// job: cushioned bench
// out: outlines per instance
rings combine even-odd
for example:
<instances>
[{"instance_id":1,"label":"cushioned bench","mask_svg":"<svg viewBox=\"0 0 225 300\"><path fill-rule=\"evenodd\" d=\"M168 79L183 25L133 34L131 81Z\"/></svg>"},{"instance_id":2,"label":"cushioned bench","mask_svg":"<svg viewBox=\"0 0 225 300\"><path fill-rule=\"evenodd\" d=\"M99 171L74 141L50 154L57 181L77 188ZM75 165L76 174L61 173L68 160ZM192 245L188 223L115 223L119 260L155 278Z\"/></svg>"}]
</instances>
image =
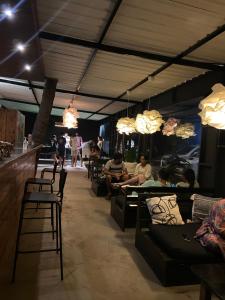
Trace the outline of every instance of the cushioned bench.
<instances>
[{"instance_id":1,"label":"cushioned bench","mask_svg":"<svg viewBox=\"0 0 225 300\"><path fill-rule=\"evenodd\" d=\"M195 260L198 264L200 260L203 262L215 262L215 256L210 252L203 248L199 242L194 239L195 234L200 225L199 223L190 223L182 225L170 225L170 226L158 224L149 226L149 230L147 233L153 241L154 241L160 246L162 250L166 251L168 255L172 258L179 259L185 259L185 261L190 261L193 263Z\"/></svg>"},{"instance_id":2,"label":"cushioned bench","mask_svg":"<svg viewBox=\"0 0 225 300\"><path fill-rule=\"evenodd\" d=\"M123 231L127 228L136 228L137 202L137 195L132 197L132 192L134 191L138 193L146 193L155 192L159 193L162 192L175 193L179 196L177 202L182 201L182 217L185 219L191 219L192 211L192 206L193 202L190 200L190 196L195 193L197 194L210 195L215 194L213 189L198 188L190 189L186 188L166 187L146 187L134 186L132 187L128 187L125 191L121 191L118 196L112 197L111 206L111 215Z\"/></svg>"},{"instance_id":3,"label":"cushioned bench","mask_svg":"<svg viewBox=\"0 0 225 300\"><path fill-rule=\"evenodd\" d=\"M194 238L195 233L200 224L201 223L189 223L182 225L171 225L151 224L151 219L145 200L148 195L141 195L139 198L137 213L137 221L135 241L135 245L146 261L150 266L160 281L164 286L183 285L188 284L199 283L199 279L195 276L191 270L192 265L199 264L215 263L222 260L222 258L211 253L204 249ZM183 213L182 199L179 199L178 205L179 205L181 215L188 215L187 212ZM154 197L153 192L150 196Z\"/></svg>"}]
</instances>

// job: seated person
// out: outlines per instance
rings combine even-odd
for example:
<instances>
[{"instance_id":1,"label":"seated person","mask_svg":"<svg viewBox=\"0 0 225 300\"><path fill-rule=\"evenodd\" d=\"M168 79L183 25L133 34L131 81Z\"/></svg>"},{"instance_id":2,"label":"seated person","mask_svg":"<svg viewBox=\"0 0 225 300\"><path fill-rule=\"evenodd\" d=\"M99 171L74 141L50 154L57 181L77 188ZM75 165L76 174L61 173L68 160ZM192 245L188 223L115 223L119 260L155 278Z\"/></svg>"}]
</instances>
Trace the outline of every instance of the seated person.
<instances>
[{"instance_id":1,"label":"seated person","mask_svg":"<svg viewBox=\"0 0 225 300\"><path fill-rule=\"evenodd\" d=\"M161 168L158 173L158 180L154 180L150 179L145 181L141 186L144 187L158 186L160 187L164 186L169 187L171 186L171 183L169 181L169 174L166 168Z\"/></svg>"},{"instance_id":2,"label":"seated person","mask_svg":"<svg viewBox=\"0 0 225 300\"><path fill-rule=\"evenodd\" d=\"M104 173L106 176L106 181L108 192L107 199L110 199L111 197L112 191L112 187L111 183L120 182L126 180L128 177L127 171L124 163L122 160L122 154L120 153L115 153L113 159L108 161L107 162L104 168Z\"/></svg>"},{"instance_id":3,"label":"seated person","mask_svg":"<svg viewBox=\"0 0 225 300\"><path fill-rule=\"evenodd\" d=\"M141 155L139 161L141 162L139 163L138 163L135 169L134 175L129 179L124 182L115 184L116 186L131 185L140 185L142 184L151 177L151 165L148 163L147 158L145 155Z\"/></svg>"},{"instance_id":4,"label":"seated person","mask_svg":"<svg viewBox=\"0 0 225 300\"><path fill-rule=\"evenodd\" d=\"M177 183L176 186L179 187L196 188L200 187L199 186L198 182L195 179L195 174L193 170L189 168L185 170L183 176L183 181Z\"/></svg>"},{"instance_id":5,"label":"seated person","mask_svg":"<svg viewBox=\"0 0 225 300\"><path fill-rule=\"evenodd\" d=\"M100 150L98 146L95 146L91 148L90 155L90 159L91 159L95 160L100 158Z\"/></svg>"},{"instance_id":6,"label":"seated person","mask_svg":"<svg viewBox=\"0 0 225 300\"><path fill-rule=\"evenodd\" d=\"M209 216L203 220L201 227L197 230L195 238L200 242L202 246L218 255L222 254L224 259L225 259L225 199L221 199L223 200L215 201L209 213Z\"/></svg>"}]
</instances>

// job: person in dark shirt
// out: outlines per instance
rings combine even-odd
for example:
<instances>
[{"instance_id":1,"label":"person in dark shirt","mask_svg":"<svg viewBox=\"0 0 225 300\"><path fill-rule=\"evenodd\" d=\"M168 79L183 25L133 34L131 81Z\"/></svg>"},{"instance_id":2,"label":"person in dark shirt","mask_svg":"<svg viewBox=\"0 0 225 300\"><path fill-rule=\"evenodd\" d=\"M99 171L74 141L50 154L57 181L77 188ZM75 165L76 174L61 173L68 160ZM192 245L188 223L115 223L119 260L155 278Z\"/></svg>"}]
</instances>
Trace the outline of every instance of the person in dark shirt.
<instances>
[{"instance_id":1,"label":"person in dark shirt","mask_svg":"<svg viewBox=\"0 0 225 300\"><path fill-rule=\"evenodd\" d=\"M61 133L59 138L58 139L58 151L57 156L59 160L60 165L63 167L64 163L65 155L65 150L66 140L63 133Z\"/></svg>"},{"instance_id":2,"label":"person in dark shirt","mask_svg":"<svg viewBox=\"0 0 225 300\"><path fill-rule=\"evenodd\" d=\"M55 163L57 160L57 149L58 145L57 142L57 138L55 134L54 134L51 139L50 141L51 147L50 152L52 153L52 157L53 157Z\"/></svg>"}]
</instances>

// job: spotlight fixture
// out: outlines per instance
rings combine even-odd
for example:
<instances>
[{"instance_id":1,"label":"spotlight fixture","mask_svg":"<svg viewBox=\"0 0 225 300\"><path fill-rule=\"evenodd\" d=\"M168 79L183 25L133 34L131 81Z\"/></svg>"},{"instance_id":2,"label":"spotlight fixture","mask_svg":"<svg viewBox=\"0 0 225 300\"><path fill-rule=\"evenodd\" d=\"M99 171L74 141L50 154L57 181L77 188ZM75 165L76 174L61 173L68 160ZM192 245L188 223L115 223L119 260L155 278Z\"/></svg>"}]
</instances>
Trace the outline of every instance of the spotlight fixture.
<instances>
[{"instance_id":1,"label":"spotlight fixture","mask_svg":"<svg viewBox=\"0 0 225 300\"><path fill-rule=\"evenodd\" d=\"M4 9L3 13L7 18L11 19L13 16L13 10L11 8L7 7L8 8Z\"/></svg>"},{"instance_id":2,"label":"spotlight fixture","mask_svg":"<svg viewBox=\"0 0 225 300\"><path fill-rule=\"evenodd\" d=\"M27 63L24 67L25 70L27 71L31 71L31 66L28 64Z\"/></svg>"},{"instance_id":3,"label":"spotlight fixture","mask_svg":"<svg viewBox=\"0 0 225 300\"><path fill-rule=\"evenodd\" d=\"M24 52L25 50L25 45L24 45L21 43L20 43L16 45L16 49L21 52Z\"/></svg>"}]
</instances>

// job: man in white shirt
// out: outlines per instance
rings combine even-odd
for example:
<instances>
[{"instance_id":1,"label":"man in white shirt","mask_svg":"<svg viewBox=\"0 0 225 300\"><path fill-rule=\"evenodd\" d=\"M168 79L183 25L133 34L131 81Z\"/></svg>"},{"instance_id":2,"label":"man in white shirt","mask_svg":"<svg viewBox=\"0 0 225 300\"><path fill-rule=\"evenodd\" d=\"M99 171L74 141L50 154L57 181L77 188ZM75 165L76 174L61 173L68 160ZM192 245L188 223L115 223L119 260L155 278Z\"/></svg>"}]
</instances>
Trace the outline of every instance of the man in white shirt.
<instances>
[{"instance_id":1,"label":"man in white shirt","mask_svg":"<svg viewBox=\"0 0 225 300\"><path fill-rule=\"evenodd\" d=\"M126 180L127 176L127 171L124 163L122 160L122 154L120 153L115 153L113 159L108 161L105 166L104 169L104 173L106 176L106 180L108 192L107 198L110 199L112 194L112 186L111 184L116 182L117 183Z\"/></svg>"},{"instance_id":2,"label":"man in white shirt","mask_svg":"<svg viewBox=\"0 0 225 300\"><path fill-rule=\"evenodd\" d=\"M66 159L68 160L70 156L70 147L71 149L70 142L70 137L67 132L66 134L65 132L64 137L66 140L65 148L66 152Z\"/></svg>"}]
</instances>

